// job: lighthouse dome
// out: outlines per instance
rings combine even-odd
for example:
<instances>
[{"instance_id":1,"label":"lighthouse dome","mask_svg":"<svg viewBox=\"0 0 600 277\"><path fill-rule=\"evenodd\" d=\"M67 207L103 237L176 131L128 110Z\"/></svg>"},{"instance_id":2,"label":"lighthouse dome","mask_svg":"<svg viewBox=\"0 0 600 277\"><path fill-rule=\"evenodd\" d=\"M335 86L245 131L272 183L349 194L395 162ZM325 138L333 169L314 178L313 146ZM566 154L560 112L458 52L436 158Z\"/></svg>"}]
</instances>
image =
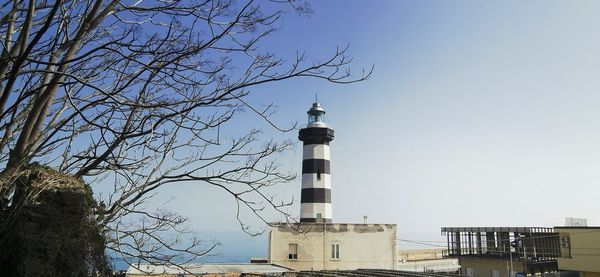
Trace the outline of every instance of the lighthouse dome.
<instances>
[{"instance_id":1,"label":"lighthouse dome","mask_svg":"<svg viewBox=\"0 0 600 277\"><path fill-rule=\"evenodd\" d=\"M324 118L326 111L322 108L318 102L314 102L312 106L307 112L308 116L308 127L327 127L327 126L324 122Z\"/></svg>"}]
</instances>

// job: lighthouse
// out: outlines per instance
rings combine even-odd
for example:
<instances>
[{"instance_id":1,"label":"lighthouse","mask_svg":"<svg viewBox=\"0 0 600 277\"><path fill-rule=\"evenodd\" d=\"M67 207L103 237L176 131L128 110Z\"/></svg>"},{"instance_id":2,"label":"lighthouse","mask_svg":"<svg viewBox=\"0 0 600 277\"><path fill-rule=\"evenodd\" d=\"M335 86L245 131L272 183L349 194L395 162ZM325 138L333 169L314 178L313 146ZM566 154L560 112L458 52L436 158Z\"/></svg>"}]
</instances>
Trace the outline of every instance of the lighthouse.
<instances>
[{"instance_id":1,"label":"lighthouse","mask_svg":"<svg viewBox=\"0 0 600 277\"><path fill-rule=\"evenodd\" d=\"M325 111L318 102L314 102L308 113L308 122L307 126L299 131L299 140L303 142L302 184L301 197L301 205L300 222L313 223L332 223L331 192L330 157L329 143L334 139L334 130L328 127L324 122Z\"/></svg>"},{"instance_id":2,"label":"lighthouse","mask_svg":"<svg viewBox=\"0 0 600 277\"><path fill-rule=\"evenodd\" d=\"M324 121L325 110L316 100L308 111L308 124L299 131L299 140L303 142L303 152L300 221L297 225L286 222L270 225L268 235L268 262L300 271L329 270L354 270L360 268L383 269L392 270L398 268L397 229L396 224L338 223L332 223L330 155L329 145L334 138L334 131ZM315 275L323 275L318 271ZM357 272L357 276L365 273Z\"/></svg>"}]
</instances>

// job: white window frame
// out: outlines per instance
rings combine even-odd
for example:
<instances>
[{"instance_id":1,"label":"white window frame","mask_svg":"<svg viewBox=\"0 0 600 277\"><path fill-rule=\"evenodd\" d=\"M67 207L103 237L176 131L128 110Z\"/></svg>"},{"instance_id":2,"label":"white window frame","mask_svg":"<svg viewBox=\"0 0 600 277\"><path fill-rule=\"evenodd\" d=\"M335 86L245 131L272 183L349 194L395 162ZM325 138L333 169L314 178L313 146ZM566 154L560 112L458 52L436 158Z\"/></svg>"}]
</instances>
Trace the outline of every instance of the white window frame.
<instances>
[{"instance_id":1,"label":"white window frame","mask_svg":"<svg viewBox=\"0 0 600 277\"><path fill-rule=\"evenodd\" d=\"M336 241L335 241L331 243L331 256L330 254L331 260L340 260L340 242Z\"/></svg>"},{"instance_id":2,"label":"white window frame","mask_svg":"<svg viewBox=\"0 0 600 277\"><path fill-rule=\"evenodd\" d=\"M288 246L288 260L298 260L299 252L299 244L297 243L289 243ZM293 257L294 254L290 252L292 244L296 246L295 249L296 250L295 257Z\"/></svg>"}]
</instances>

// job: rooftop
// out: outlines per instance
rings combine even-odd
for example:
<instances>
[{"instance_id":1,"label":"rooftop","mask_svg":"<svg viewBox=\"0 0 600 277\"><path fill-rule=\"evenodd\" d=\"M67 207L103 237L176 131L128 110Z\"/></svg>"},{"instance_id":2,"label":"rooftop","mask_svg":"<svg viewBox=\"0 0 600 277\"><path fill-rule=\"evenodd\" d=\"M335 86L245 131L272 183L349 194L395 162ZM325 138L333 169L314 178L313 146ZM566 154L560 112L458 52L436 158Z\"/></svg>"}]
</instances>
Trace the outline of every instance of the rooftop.
<instances>
[{"instance_id":1,"label":"rooftop","mask_svg":"<svg viewBox=\"0 0 600 277\"><path fill-rule=\"evenodd\" d=\"M417 272L407 271L394 270L372 269L359 269L355 270L333 270L311 271L303 271L295 273L295 275L287 275L285 276L308 277L322 277L355 276L369 276L392 277L396 276L407 277L447 277L451 276L455 277L459 275L448 273Z\"/></svg>"},{"instance_id":2,"label":"rooftop","mask_svg":"<svg viewBox=\"0 0 600 277\"><path fill-rule=\"evenodd\" d=\"M553 228L558 229L600 229L600 226L556 226Z\"/></svg>"},{"instance_id":3,"label":"rooftop","mask_svg":"<svg viewBox=\"0 0 600 277\"><path fill-rule=\"evenodd\" d=\"M273 264L248 264L244 263L240 264L203 264L192 263L179 266L171 265L162 265L142 264L138 267L130 266L127 271L126 276L142 276L165 275L190 274L198 275L203 274L213 274L236 273L278 273L291 271L291 269L281 266Z\"/></svg>"},{"instance_id":4,"label":"rooftop","mask_svg":"<svg viewBox=\"0 0 600 277\"><path fill-rule=\"evenodd\" d=\"M442 227L441 229L442 233L449 232L512 232L525 233L552 232L552 227Z\"/></svg>"}]
</instances>

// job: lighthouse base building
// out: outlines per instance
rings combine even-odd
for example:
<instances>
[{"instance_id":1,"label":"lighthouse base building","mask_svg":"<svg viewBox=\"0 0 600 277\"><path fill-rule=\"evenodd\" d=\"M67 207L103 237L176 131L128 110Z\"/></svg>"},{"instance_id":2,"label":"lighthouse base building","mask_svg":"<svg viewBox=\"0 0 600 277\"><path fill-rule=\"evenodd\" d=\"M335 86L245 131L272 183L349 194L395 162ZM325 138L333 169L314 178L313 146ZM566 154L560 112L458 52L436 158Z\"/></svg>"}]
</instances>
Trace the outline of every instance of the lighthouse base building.
<instances>
[{"instance_id":1,"label":"lighthouse base building","mask_svg":"<svg viewBox=\"0 0 600 277\"><path fill-rule=\"evenodd\" d=\"M268 234L269 238L268 255L270 263L279 265L296 270L343 270L366 269L397 269L396 224L344 224L338 223L334 224L324 223L299 223L301 224L289 226L271 227Z\"/></svg>"},{"instance_id":2,"label":"lighthouse base building","mask_svg":"<svg viewBox=\"0 0 600 277\"><path fill-rule=\"evenodd\" d=\"M397 269L396 224L349 224L335 223L332 219L332 190L330 166L330 143L334 138L334 130L324 123L325 110L318 103L314 103L308 112L308 125L299 131L299 140L303 142L302 184L301 189L301 206L299 223L293 225L283 224L270 228L269 233L268 259L270 263L287 267L296 270L337 270L370 269Z\"/></svg>"}]
</instances>

